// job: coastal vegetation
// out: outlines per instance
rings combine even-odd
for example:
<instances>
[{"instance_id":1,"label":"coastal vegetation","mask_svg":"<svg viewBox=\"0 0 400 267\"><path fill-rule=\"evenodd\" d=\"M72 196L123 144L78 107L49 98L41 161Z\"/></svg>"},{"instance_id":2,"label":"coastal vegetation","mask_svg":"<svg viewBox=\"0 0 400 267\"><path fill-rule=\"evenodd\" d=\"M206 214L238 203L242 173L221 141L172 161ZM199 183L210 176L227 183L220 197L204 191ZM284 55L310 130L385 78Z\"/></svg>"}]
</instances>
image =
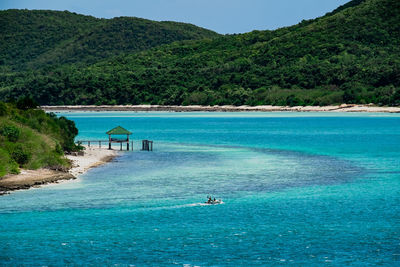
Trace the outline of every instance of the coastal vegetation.
<instances>
[{"instance_id":1,"label":"coastal vegetation","mask_svg":"<svg viewBox=\"0 0 400 267\"><path fill-rule=\"evenodd\" d=\"M64 117L58 117L51 113L48 114L41 110L36 108L37 104L31 98L23 98L13 103L8 103L0 102L0 177L10 173L15 174L19 173L21 168L30 169L47 168L61 170L68 168L70 164L64 157L64 151L74 151L80 149L74 143L74 139L78 132L73 121L68 120Z\"/></svg>"},{"instance_id":2,"label":"coastal vegetation","mask_svg":"<svg viewBox=\"0 0 400 267\"><path fill-rule=\"evenodd\" d=\"M129 18L118 18L111 20L102 20L101 30L81 30L77 37L66 36L62 42L54 42L42 51L10 34L2 42L15 49L13 54L2 53L0 79L0 98L4 100L16 98L21 95L32 96L41 104L54 105L105 104L123 104L222 105L226 104L239 105L325 105L346 103L387 105L394 106L400 105L400 2L396 0L354 0L324 16L313 20L303 21L297 25L272 31L254 31L247 34L222 35L179 24L189 32L198 31L194 38L170 38L180 41L163 43L157 40L136 50L125 48L138 30L114 33L111 29L123 29ZM40 19L46 29L49 22L48 17L53 16L63 22L63 16L69 16L89 25L95 23L96 19L64 12L43 11ZM19 15L30 16L40 11L14 11L3 11L0 17L5 18L20 26L7 12ZM142 24L142 39L145 44L151 39L150 21ZM62 38L48 33L50 40ZM34 27L32 35L42 36ZM133 26L142 21L134 18ZM178 24L166 23L172 27ZM19 32L19 26L12 32ZM117 39L118 43L108 42ZM166 24L160 23L156 28ZM20 47L25 47L19 52Z\"/></svg>"}]
</instances>

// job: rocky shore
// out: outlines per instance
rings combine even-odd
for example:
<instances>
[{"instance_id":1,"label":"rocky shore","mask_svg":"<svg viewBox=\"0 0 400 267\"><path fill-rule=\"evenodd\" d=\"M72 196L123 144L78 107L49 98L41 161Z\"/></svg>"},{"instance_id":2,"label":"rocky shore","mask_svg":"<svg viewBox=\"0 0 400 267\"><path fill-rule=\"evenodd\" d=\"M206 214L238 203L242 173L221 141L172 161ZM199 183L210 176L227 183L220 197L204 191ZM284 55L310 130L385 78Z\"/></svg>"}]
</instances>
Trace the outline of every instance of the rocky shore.
<instances>
[{"instance_id":1,"label":"rocky shore","mask_svg":"<svg viewBox=\"0 0 400 267\"><path fill-rule=\"evenodd\" d=\"M21 173L16 175L7 175L1 178L0 179L0 195L9 193L10 191L26 189L52 183L58 183L58 181L75 179L80 175L86 172L90 169L106 163L114 159L118 155L118 151L104 149L92 148L86 148L83 154L80 155L76 154L65 156L72 161L72 167L67 171L59 171L47 169L29 170L21 170Z\"/></svg>"},{"instance_id":2,"label":"rocky shore","mask_svg":"<svg viewBox=\"0 0 400 267\"><path fill-rule=\"evenodd\" d=\"M46 169L40 169L36 170L22 170L20 174L14 175L7 175L0 179L0 195L5 194L11 191L17 190L28 189L32 187L38 187L38 186L50 183L55 183L61 180L66 180L75 179L77 178L70 173Z\"/></svg>"},{"instance_id":3,"label":"rocky shore","mask_svg":"<svg viewBox=\"0 0 400 267\"><path fill-rule=\"evenodd\" d=\"M105 111L130 111L137 112L142 111L146 112L157 111L180 112L375 112L396 113L400 113L400 107L380 107L372 105L363 105L343 104L336 106L296 106L292 107L286 106L271 106L267 105L263 106L233 106L229 105L223 106L198 106L200 105L186 106L160 105L102 105L98 106L90 105L62 106L42 106L41 108L46 111L98 111L96 112Z\"/></svg>"}]
</instances>

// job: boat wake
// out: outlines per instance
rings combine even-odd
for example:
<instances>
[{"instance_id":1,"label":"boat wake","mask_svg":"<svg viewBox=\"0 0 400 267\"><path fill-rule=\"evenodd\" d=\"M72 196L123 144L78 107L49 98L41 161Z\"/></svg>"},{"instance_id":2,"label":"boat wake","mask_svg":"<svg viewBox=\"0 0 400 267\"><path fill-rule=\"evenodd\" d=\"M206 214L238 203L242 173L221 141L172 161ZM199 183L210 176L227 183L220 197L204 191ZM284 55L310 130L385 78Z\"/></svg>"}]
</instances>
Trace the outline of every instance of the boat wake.
<instances>
[{"instance_id":1,"label":"boat wake","mask_svg":"<svg viewBox=\"0 0 400 267\"><path fill-rule=\"evenodd\" d=\"M148 210L163 210L176 209L194 207L207 206L211 206L223 204L225 203L222 201L221 201L218 203L211 204L202 202L200 203L195 203L178 205L168 206L154 207L150 207L144 209Z\"/></svg>"},{"instance_id":2,"label":"boat wake","mask_svg":"<svg viewBox=\"0 0 400 267\"><path fill-rule=\"evenodd\" d=\"M225 203L221 200L217 200L217 201L214 202L214 201L210 203L204 202L206 203L197 203L199 207L200 206L210 206L223 204Z\"/></svg>"},{"instance_id":3,"label":"boat wake","mask_svg":"<svg viewBox=\"0 0 400 267\"><path fill-rule=\"evenodd\" d=\"M209 206L223 204L225 203L222 201L221 201L218 203L211 204L202 202L200 203L185 204L181 205L171 206L167 208L179 208L192 207L205 206Z\"/></svg>"}]
</instances>

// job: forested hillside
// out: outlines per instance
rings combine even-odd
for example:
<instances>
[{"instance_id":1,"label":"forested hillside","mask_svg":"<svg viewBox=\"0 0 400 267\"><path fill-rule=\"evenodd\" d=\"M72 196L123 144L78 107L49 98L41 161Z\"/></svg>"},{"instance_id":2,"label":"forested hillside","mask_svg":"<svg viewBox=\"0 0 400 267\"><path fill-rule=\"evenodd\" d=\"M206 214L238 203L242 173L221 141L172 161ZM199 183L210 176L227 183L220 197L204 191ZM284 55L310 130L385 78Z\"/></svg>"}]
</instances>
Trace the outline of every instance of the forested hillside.
<instances>
[{"instance_id":1,"label":"forested hillside","mask_svg":"<svg viewBox=\"0 0 400 267\"><path fill-rule=\"evenodd\" d=\"M0 12L0 34L2 38L0 42L0 64L18 69L39 68L48 65L53 65L69 63L94 63L104 58L121 54L140 51L171 42L183 40L210 38L217 37L217 33L188 24L171 22L157 22L138 18L122 17L111 19L99 19L89 16L80 15L66 11L62 12L56 11L34 10L8 10Z\"/></svg>"},{"instance_id":2,"label":"forested hillside","mask_svg":"<svg viewBox=\"0 0 400 267\"><path fill-rule=\"evenodd\" d=\"M23 98L15 103L8 103L0 102L0 178L6 174L11 173L19 173L19 168L32 169L36 169L44 167L55 169L61 169L69 167L70 163L64 158L64 151L73 151L79 149L74 143L74 138L79 133L73 122L63 117L59 118L53 114L47 114L43 111L36 108L36 104L30 98Z\"/></svg>"},{"instance_id":3,"label":"forested hillside","mask_svg":"<svg viewBox=\"0 0 400 267\"><path fill-rule=\"evenodd\" d=\"M32 95L42 104L140 104L144 103L159 104L212 104L257 105L262 104L285 105L322 105L346 103L374 103L382 105L400 105L400 0L355 0L318 19L306 21L294 26L271 31L256 31L244 34L222 36L217 38L176 42L135 53L125 53L118 56L113 56L84 68L71 64L44 68L27 72L13 72L4 67L4 71L0 78L0 97L4 99L16 98L20 95Z\"/></svg>"}]
</instances>

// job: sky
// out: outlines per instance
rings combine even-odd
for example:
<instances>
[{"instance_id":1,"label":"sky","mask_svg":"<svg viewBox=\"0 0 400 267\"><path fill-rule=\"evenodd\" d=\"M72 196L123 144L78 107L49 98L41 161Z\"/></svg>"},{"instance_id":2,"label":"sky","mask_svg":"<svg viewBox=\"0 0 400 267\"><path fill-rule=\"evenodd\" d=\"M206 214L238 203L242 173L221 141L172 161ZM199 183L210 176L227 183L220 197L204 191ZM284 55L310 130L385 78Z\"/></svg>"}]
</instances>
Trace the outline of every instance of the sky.
<instances>
[{"instance_id":1,"label":"sky","mask_svg":"<svg viewBox=\"0 0 400 267\"><path fill-rule=\"evenodd\" d=\"M296 24L304 19L311 19L321 16L350 1L351 0L0 0L0 10L9 9L35 9L66 10L80 14L91 15L100 18L111 18L121 16L128 16L144 18L159 21L174 21L190 23L202 27L224 34L242 33L254 30L271 30Z\"/></svg>"}]
</instances>

